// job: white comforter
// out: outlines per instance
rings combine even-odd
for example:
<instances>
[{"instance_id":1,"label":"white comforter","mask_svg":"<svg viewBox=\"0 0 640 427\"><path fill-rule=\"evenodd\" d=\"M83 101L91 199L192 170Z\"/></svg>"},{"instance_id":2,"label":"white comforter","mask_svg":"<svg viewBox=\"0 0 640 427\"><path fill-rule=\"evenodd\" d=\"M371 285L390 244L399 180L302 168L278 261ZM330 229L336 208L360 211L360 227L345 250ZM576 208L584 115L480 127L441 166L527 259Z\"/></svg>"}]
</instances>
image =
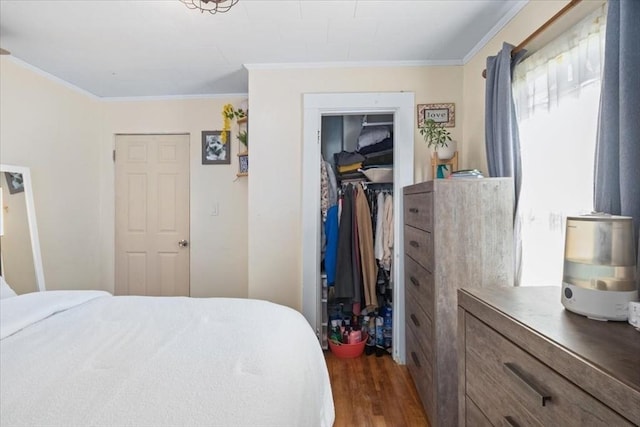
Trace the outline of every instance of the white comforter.
<instances>
[{"instance_id":1,"label":"white comforter","mask_svg":"<svg viewBox=\"0 0 640 427\"><path fill-rule=\"evenodd\" d=\"M5 427L22 425L47 426L332 426L334 418L334 408L328 374L321 349L311 328L300 313L282 306L258 300L142 297L114 297L102 292L80 291L49 291L0 300L0 426Z\"/></svg>"}]
</instances>

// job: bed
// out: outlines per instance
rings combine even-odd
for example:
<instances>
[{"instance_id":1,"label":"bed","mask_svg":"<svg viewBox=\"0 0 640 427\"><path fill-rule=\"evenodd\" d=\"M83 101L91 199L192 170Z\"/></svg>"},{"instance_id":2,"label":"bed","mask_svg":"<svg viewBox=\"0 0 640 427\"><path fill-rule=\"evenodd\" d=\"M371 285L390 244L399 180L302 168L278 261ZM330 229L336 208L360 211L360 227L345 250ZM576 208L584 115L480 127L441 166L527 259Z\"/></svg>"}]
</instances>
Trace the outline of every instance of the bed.
<instances>
[{"instance_id":1,"label":"bed","mask_svg":"<svg viewBox=\"0 0 640 427\"><path fill-rule=\"evenodd\" d=\"M303 316L295 310L265 301L222 298L205 298L114 296L102 291L46 291L0 299L0 424L4 427L25 425L44 426L332 426L334 419L334 406L327 368L317 338Z\"/></svg>"}]
</instances>

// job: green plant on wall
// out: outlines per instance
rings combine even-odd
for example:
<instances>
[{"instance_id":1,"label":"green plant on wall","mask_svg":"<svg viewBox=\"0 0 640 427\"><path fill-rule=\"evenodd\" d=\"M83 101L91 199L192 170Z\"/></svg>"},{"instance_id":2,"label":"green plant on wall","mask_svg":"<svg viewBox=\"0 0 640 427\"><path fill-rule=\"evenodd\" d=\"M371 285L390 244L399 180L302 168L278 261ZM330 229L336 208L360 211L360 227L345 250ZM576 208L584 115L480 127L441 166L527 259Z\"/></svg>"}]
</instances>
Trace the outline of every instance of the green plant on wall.
<instances>
[{"instance_id":1,"label":"green plant on wall","mask_svg":"<svg viewBox=\"0 0 640 427\"><path fill-rule=\"evenodd\" d=\"M428 147L433 147L436 149L442 147L447 147L449 142L452 141L450 133L441 123L437 123L432 119L426 119L419 129L420 134L422 135Z\"/></svg>"},{"instance_id":2,"label":"green plant on wall","mask_svg":"<svg viewBox=\"0 0 640 427\"><path fill-rule=\"evenodd\" d=\"M248 151L248 134L247 130L243 130L238 133L237 138L246 148Z\"/></svg>"},{"instance_id":3,"label":"green plant on wall","mask_svg":"<svg viewBox=\"0 0 640 427\"><path fill-rule=\"evenodd\" d=\"M221 136L221 140L223 144L226 143L226 134L230 129L232 120L240 118L245 118L247 114L243 109L236 109L230 104L225 104L222 111L223 123L223 130Z\"/></svg>"}]
</instances>

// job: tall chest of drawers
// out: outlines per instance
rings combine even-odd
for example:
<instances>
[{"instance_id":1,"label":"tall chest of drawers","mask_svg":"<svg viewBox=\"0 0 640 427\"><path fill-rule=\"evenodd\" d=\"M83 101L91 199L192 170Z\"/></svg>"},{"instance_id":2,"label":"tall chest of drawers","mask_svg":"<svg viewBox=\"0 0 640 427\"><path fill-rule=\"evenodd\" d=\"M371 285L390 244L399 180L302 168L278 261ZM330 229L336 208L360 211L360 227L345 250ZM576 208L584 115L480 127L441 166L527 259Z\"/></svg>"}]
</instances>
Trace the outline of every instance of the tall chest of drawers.
<instances>
[{"instance_id":1,"label":"tall chest of drawers","mask_svg":"<svg viewBox=\"0 0 640 427\"><path fill-rule=\"evenodd\" d=\"M406 361L432 427L457 425L457 329L457 289L462 287L509 286L513 284L513 203L514 199L513 180L506 178L488 178L484 179L443 179L425 182L403 188L404 225Z\"/></svg>"},{"instance_id":2,"label":"tall chest of drawers","mask_svg":"<svg viewBox=\"0 0 640 427\"><path fill-rule=\"evenodd\" d=\"M561 426L565 427L600 426L612 427L640 425L640 334L627 322L599 322L564 310L560 300L561 287L526 287L495 289L459 289L459 411L460 425L472 427L507 426Z\"/></svg>"}]
</instances>

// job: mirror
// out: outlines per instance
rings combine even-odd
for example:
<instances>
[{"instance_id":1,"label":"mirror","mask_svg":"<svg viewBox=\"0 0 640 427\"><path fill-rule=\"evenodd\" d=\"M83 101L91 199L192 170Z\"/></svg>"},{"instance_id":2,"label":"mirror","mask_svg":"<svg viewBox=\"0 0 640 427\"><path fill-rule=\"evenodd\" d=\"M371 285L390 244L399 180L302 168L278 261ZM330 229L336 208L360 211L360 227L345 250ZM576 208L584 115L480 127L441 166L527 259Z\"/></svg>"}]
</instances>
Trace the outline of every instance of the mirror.
<instances>
[{"instance_id":1,"label":"mirror","mask_svg":"<svg viewBox=\"0 0 640 427\"><path fill-rule=\"evenodd\" d=\"M0 266L2 274L8 284L19 294L45 290L45 284L36 218L30 171L28 167L0 164Z\"/></svg>"}]
</instances>

